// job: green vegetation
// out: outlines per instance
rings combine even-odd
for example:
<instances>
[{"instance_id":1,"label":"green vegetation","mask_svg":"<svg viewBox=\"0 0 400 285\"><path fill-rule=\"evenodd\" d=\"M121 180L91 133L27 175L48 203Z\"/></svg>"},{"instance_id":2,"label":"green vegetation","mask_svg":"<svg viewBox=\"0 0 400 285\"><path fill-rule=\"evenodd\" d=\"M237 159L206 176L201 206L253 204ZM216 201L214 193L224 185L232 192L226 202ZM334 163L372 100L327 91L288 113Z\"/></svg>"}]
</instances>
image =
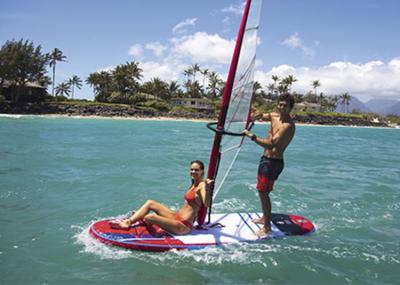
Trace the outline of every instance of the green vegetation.
<instances>
[{"instance_id":1,"label":"green vegetation","mask_svg":"<svg viewBox=\"0 0 400 285\"><path fill-rule=\"evenodd\" d=\"M60 62L65 61L66 57L66 56L63 55L62 51L57 48L55 48L48 56L49 60L49 64L51 68L52 67L53 76L52 85L52 96L54 96L54 92L55 88L54 89L55 83L56 65L56 63L60 61Z\"/></svg>"},{"instance_id":2,"label":"green vegetation","mask_svg":"<svg viewBox=\"0 0 400 285\"><path fill-rule=\"evenodd\" d=\"M118 65L114 69L91 73L84 81L92 87L95 97L95 103L90 103L74 99L76 89L81 89L83 80L75 75L65 82L55 84L56 66L58 62L66 62L67 58L60 49L56 48L51 53L43 53L40 45L36 46L31 42L22 39L18 41L8 41L0 48L0 104L15 104L27 102L62 102L66 104L72 101L74 105L87 104L110 104L114 107L118 104L129 105L141 110L153 110L163 112L183 112L192 113L205 112L191 107L174 105L172 99L205 99L210 107L207 112L215 114L219 111L220 100L225 88L225 83L216 72L204 69L198 64L193 64L183 71L185 79L181 85L175 81L166 82L157 77L142 83L143 73L139 62L133 61ZM289 92L294 95L296 103L294 113L304 116L311 115L336 117L362 118L368 120L389 120L394 123L399 123L399 116L393 115L383 118L377 114L367 114L355 111L350 115L348 109L352 96L347 92L337 95L327 95L317 90L322 84L319 80L315 80L310 83L310 90L303 95L291 90L293 83L298 81L292 74L282 78L272 74L272 83L264 87L256 80L253 85L253 108L262 112L269 112L276 109L276 97L285 92ZM343 105L346 114L334 113L339 103ZM50 67L52 74L52 81L47 74L46 67ZM52 84L52 91L50 96L45 90Z\"/></svg>"},{"instance_id":3,"label":"green vegetation","mask_svg":"<svg viewBox=\"0 0 400 285\"><path fill-rule=\"evenodd\" d=\"M21 95L26 91L28 82L36 82L44 87L49 80L49 79L46 75L46 66L49 62L49 58L48 54L44 54L40 46L35 47L33 43L28 41L21 40L19 41L7 41L0 50L0 94L4 95L7 100L4 86L7 85L8 89L9 98L13 103L17 103L22 99L28 99L26 98L21 98ZM37 94L33 94L36 100Z\"/></svg>"},{"instance_id":4,"label":"green vegetation","mask_svg":"<svg viewBox=\"0 0 400 285\"><path fill-rule=\"evenodd\" d=\"M386 119L392 123L399 125L400 125L400 116L394 114L390 114L386 116Z\"/></svg>"}]
</instances>

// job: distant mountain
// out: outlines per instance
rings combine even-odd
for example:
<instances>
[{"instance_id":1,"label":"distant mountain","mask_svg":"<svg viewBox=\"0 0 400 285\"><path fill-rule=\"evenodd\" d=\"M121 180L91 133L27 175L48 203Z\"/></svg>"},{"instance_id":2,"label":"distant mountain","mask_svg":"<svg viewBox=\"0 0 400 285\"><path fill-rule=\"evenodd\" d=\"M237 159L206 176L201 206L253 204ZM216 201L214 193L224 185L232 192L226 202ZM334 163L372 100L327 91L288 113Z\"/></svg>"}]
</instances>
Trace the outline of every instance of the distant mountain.
<instances>
[{"instance_id":1,"label":"distant mountain","mask_svg":"<svg viewBox=\"0 0 400 285\"><path fill-rule=\"evenodd\" d=\"M398 114L400 110L400 104L399 106L400 101L392 99L374 99L367 101L365 104L372 112L377 113L381 115L386 115L390 113L394 114L392 113ZM396 112L397 109L397 113Z\"/></svg>"},{"instance_id":2,"label":"distant mountain","mask_svg":"<svg viewBox=\"0 0 400 285\"><path fill-rule=\"evenodd\" d=\"M398 102L386 110L386 114L395 114L400 116L400 101L396 101Z\"/></svg>"},{"instance_id":3,"label":"distant mountain","mask_svg":"<svg viewBox=\"0 0 400 285\"><path fill-rule=\"evenodd\" d=\"M348 110L350 114L353 110L357 110L363 112L372 112L367 106L356 97L352 96L349 104L348 109ZM338 106L337 104L336 112L344 113L345 111L345 105L341 104L339 100Z\"/></svg>"}]
</instances>

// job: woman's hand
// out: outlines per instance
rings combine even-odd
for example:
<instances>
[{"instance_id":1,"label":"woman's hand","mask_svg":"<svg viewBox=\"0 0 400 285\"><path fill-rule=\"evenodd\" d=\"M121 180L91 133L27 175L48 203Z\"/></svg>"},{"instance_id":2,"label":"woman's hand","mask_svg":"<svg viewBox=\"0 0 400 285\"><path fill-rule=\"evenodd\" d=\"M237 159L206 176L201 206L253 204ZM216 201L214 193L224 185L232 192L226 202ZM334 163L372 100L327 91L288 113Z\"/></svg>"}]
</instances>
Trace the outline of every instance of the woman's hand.
<instances>
[{"instance_id":1,"label":"woman's hand","mask_svg":"<svg viewBox=\"0 0 400 285\"><path fill-rule=\"evenodd\" d=\"M207 178L205 181L206 187L206 191L209 191L214 182L214 180Z\"/></svg>"}]
</instances>

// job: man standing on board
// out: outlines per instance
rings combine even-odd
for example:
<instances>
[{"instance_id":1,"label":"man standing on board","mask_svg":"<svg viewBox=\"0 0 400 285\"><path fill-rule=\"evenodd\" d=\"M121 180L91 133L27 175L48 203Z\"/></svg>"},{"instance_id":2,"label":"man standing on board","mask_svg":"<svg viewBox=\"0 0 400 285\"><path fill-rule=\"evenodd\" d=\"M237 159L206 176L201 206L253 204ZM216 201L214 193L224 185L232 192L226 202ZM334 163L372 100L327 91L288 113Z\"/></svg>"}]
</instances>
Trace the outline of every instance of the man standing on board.
<instances>
[{"instance_id":1,"label":"man standing on board","mask_svg":"<svg viewBox=\"0 0 400 285\"><path fill-rule=\"evenodd\" d=\"M258 145L264 148L264 151L259 164L257 189L258 189L262 207L263 217L253 220L254 223L257 223L265 225L255 235L264 236L271 232L271 228L270 224L271 220L271 203L269 193L273 190L273 186L279 175L282 172L284 165L283 155L285 150L291 141L295 133L295 124L291 118L290 113L294 105L294 97L288 93L285 93L278 96L277 101L277 112L261 114L257 113L252 116L252 119L260 119L271 122L267 138L260 138L246 129L243 133Z\"/></svg>"}]
</instances>

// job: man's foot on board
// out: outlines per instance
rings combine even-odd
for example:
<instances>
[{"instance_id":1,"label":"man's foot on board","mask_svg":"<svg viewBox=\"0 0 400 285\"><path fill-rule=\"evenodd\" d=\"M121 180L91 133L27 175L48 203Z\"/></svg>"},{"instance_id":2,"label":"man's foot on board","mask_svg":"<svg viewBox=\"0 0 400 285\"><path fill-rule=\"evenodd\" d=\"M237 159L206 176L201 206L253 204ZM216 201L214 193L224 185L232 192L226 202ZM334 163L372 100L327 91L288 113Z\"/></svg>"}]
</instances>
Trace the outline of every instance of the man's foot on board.
<instances>
[{"instance_id":1,"label":"man's foot on board","mask_svg":"<svg viewBox=\"0 0 400 285\"><path fill-rule=\"evenodd\" d=\"M256 224L264 224L264 217L260 217L260 218L253 219L252 222Z\"/></svg>"},{"instance_id":2,"label":"man's foot on board","mask_svg":"<svg viewBox=\"0 0 400 285\"><path fill-rule=\"evenodd\" d=\"M264 238L270 236L272 233L271 229L261 228L260 230L255 233L255 235L261 238Z\"/></svg>"},{"instance_id":3,"label":"man's foot on board","mask_svg":"<svg viewBox=\"0 0 400 285\"><path fill-rule=\"evenodd\" d=\"M109 222L111 228L116 229L120 229L125 230L129 229L131 224L129 219L126 219L122 220L114 220Z\"/></svg>"}]
</instances>

